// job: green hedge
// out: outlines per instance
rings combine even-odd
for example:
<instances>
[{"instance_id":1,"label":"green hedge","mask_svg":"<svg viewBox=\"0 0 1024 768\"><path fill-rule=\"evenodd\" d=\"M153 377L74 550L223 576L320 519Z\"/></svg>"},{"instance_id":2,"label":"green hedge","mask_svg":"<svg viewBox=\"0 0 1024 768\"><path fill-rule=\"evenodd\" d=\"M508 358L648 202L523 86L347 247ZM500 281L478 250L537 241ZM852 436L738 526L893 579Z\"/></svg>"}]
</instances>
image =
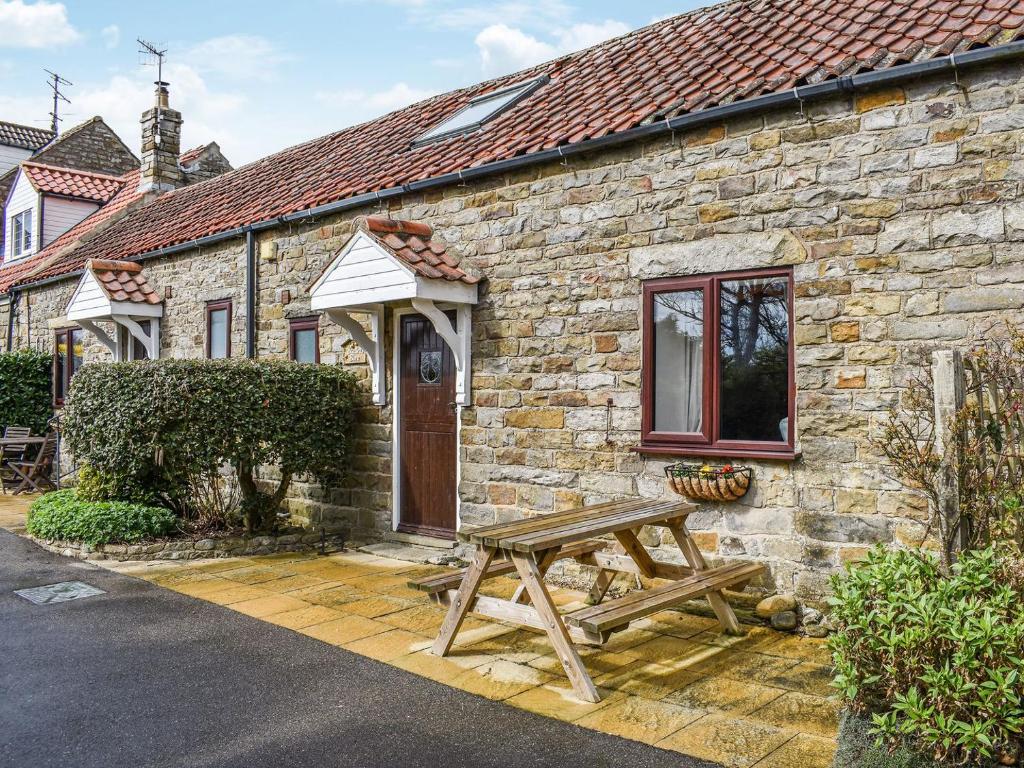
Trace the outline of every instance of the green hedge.
<instances>
[{"instance_id":1,"label":"green hedge","mask_svg":"<svg viewBox=\"0 0 1024 768\"><path fill-rule=\"evenodd\" d=\"M856 711L870 713L874 731L888 746L903 745L956 763L987 764L1021 755L1024 719L1024 568L1019 561L998 557L991 549L963 555L948 577L940 571L936 559L928 554L875 549L861 565L853 566L833 581L832 618L837 630L830 640L836 669L835 686Z\"/></svg>"},{"instance_id":2,"label":"green hedge","mask_svg":"<svg viewBox=\"0 0 1024 768\"><path fill-rule=\"evenodd\" d=\"M47 422L53 415L51 386L52 368L52 355L26 348L6 353L0 353L0 429L11 425L30 427L34 433L41 434L46 430Z\"/></svg>"},{"instance_id":3,"label":"green hedge","mask_svg":"<svg viewBox=\"0 0 1024 768\"><path fill-rule=\"evenodd\" d=\"M152 494L179 511L187 505L190 482L226 463L235 468L242 493L242 510L250 530L270 528L294 474L311 474L326 485L341 481L350 465L351 435L360 391L354 376L335 365L304 365L286 361L210 360L162 360L89 365L76 374L67 397L63 426L67 444L74 456L107 477L104 486L115 487L140 499ZM257 468L270 465L279 468L282 477L270 494L262 491L255 481Z\"/></svg>"},{"instance_id":4,"label":"green hedge","mask_svg":"<svg viewBox=\"0 0 1024 768\"><path fill-rule=\"evenodd\" d=\"M130 543L172 534L176 527L176 517L168 509L127 502L93 502L80 500L72 488L45 494L33 503L29 509L26 526L29 533L39 538L84 542L91 545L111 543Z\"/></svg>"}]
</instances>

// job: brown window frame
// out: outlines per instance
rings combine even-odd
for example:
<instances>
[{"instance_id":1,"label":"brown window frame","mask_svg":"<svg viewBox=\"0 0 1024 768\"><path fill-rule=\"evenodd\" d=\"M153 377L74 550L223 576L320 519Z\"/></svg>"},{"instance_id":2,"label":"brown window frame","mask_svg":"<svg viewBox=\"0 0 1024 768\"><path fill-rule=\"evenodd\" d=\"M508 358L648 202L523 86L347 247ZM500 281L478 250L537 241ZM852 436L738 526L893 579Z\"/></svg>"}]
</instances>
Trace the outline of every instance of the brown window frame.
<instances>
[{"instance_id":1,"label":"brown window frame","mask_svg":"<svg viewBox=\"0 0 1024 768\"><path fill-rule=\"evenodd\" d=\"M232 348L231 340L232 334L232 326L233 304L231 299L223 299L214 301L207 302L205 309L206 327L205 354L207 359L213 359L211 356L211 341L212 337L211 330L211 316L213 312L221 310L226 310L227 321L226 326L226 344L225 348L226 352L224 360L231 358Z\"/></svg>"},{"instance_id":2,"label":"brown window frame","mask_svg":"<svg viewBox=\"0 0 1024 768\"><path fill-rule=\"evenodd\" d=\"M724 272L694 276L663 278L644 281L642 295L641 443L636 449L639 453L687 456L711 456L777 459L792 459L796 457L795 440L796 409L793 270L788 267ZM720 324L720 285L724 281L766 277L784 277L788 282L787 296L789 327L788 352L788 436L786 441L750 441L721 439ZM680 433L658 432L653 429L654 407L654 347L653 318L654 296L660 292L701 289L704 293L702 432L696 433Z\"/></svg>"},{"instance_id":3,"label":"brown window frame","mask_svg":"<svg viewBox=\"0 0 1024 768\"><path fill-rule=\"evenodd\" d=\"M312 330L316 332L317 336L317 343L315 347L315 357L314 364L320 364L319 325L319 316L309 316L309 317L289 319L289 359L296 362L296 332L306 330Z\"/></svg>"},{"instance_id":4,"label":"brown window frame","mask_svg":"<svg viewBox=\"0 0 1024 768\"><path fill-rule=\"evenodd\" d=\"M83 329L79 326L67 326L53 330L53 337L54 342L52 364L51 384L53 396L52 403L55 408L63 407L68 390L75 372L72 365L74 354L73 338L75 332L84 333ZM61 391L64 396L58 396L58 356L59 340L60 336L66 336L66 346L67 352L65 358L63 375L61 381Z\"/></svg>"}]
</instances>

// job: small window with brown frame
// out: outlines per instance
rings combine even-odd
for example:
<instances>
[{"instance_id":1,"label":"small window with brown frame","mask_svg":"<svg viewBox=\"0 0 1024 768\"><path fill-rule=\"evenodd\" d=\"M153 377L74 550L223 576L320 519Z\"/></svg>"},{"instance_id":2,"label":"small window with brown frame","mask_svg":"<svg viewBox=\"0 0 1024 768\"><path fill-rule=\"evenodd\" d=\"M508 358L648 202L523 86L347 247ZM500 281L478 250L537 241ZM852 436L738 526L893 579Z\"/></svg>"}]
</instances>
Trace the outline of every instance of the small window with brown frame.
<instances>
[{"instance_id":1,"label":"small window with brown frame","mask_svg":"<svg viewBox=\"0 0 1024 768\"><path fill-rule=\"evenodd\" d=\"M75 326L54 330L54 346L52 383L53 403L55 407L62 407L73 377L83 364L83 330Z\"/></svg>"},{"instance_id":2,"label":"small window with brown frame","mask_svg":"<svg viewBox=\"0 0 1024 768\"><path fill-rule=\"evenodd\" d=\"M319 319L317 315L309 317L292 319L289 324L289 356L292 361L304 363L320 363L319 336Z\"/></svg>"},{"instance_id":3,"label":"small window with brown frame","mask_svg":"<svg viewBox=\"0 0 1024 768\"><path fill-rule=\"evenodd\" d=\"M793 319L792 270L785 268L650 280L643 287L642 452L682 455L788 458L794 457L795 377L792 332Z\"/></svg>"},{"instance_id":4,"label":"small window with brown frame","mask_svg":"<svg viewBox=\"0 0 1024 768\"><path fill-rule=\"evenodd\" d=\"M232 303L230 299L221 300L208 302L206 306L206 340L205 351L207 359L222 359L231 357L231 333Z\"/></svg>"}]
</instances>

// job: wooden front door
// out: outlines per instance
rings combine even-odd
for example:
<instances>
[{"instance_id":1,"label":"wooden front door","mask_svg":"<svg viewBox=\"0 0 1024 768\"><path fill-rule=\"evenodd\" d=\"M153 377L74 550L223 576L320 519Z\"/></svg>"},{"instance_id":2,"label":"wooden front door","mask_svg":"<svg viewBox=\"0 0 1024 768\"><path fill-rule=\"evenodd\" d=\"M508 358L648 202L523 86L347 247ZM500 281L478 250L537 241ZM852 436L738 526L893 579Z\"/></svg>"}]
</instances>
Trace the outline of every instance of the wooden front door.
<instances>
[{"instance_id":1,"label":"wooden front door","mask_svg":"<svg viewBox=\"0 0 1024 768\"><path fill-rule=\"evenodd\" d=\"M400 408L400 509L398 530L453 539L456 525L456 450L455 365L450 349L427 318L416 314L401 316L400 333L400 370L399 374Z\"/></svg>"}]
</instances>

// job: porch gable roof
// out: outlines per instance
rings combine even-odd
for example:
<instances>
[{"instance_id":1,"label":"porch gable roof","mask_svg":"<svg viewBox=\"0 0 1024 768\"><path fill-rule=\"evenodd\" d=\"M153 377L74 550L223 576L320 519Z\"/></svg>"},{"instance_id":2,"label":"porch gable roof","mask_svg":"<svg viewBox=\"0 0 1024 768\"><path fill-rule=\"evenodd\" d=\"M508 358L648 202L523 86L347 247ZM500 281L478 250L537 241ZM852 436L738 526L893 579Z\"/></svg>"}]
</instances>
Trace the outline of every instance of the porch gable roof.
<instances>
[{"instance_id":1,"label":"porch gable roof","mask_svg":"<svg viewBox=\"0 0 1024 768\"><path fill-rule=\"evenodd\" d=\"M68 320L87 320L108 319L114 316L159 317L163 315L163 302L144 276L140 265L133 262L92 259L87 262L86 269L66 309Z\"/></svg>"}]
</instances>

